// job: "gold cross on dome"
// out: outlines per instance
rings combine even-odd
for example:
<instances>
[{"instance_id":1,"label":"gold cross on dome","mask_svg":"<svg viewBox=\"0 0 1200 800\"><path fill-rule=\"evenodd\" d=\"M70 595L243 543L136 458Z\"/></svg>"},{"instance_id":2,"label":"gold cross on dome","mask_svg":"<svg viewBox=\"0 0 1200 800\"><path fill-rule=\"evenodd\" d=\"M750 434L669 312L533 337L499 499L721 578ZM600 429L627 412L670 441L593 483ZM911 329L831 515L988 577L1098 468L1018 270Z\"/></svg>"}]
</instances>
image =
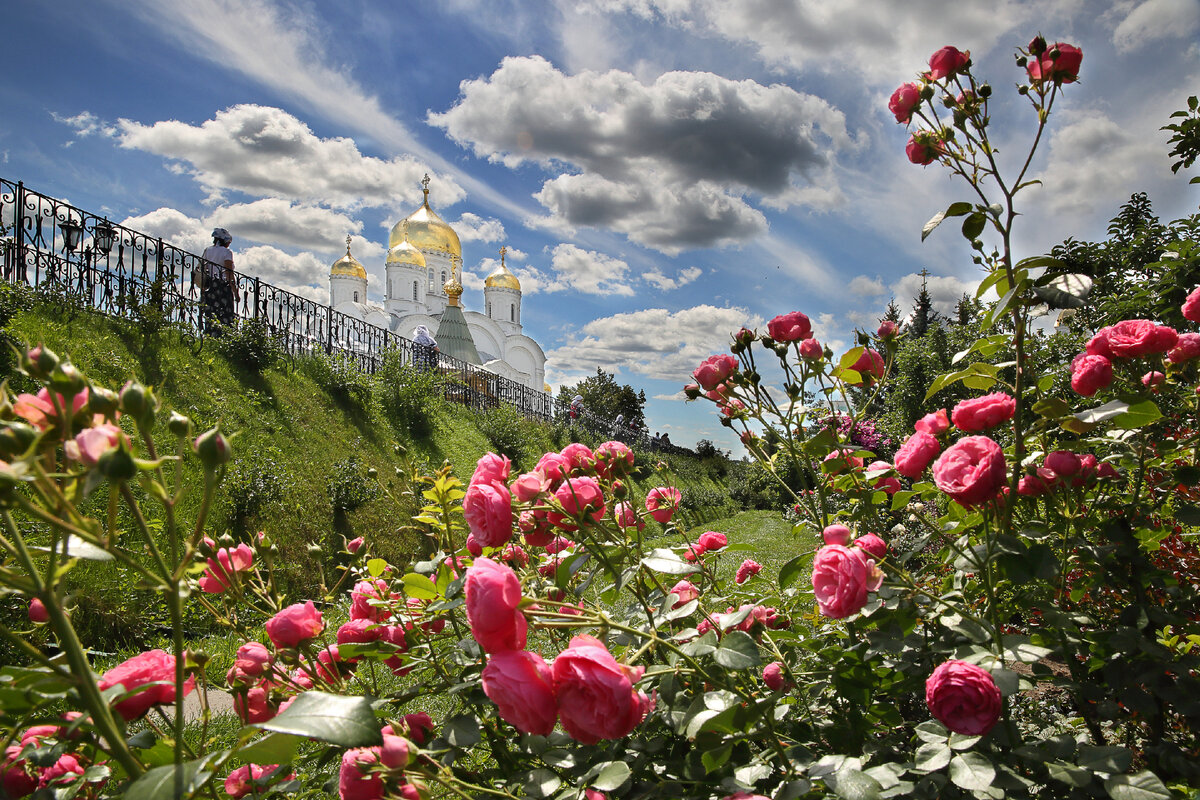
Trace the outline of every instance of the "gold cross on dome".
<instances>
[{"instance_id":1,"label":"gold cross on dome","mask_svg":"<svg viewBox=\"0 0 1200 800\"><path fill-rule=\"evenodd\" d=\"M427 172L423 178L421 182L423 186L423 191L427 200L429 191L428 187L431 180Z\"/></svg>"},{"instance_id":2,"label":"gold cross on dome","mask_svg":"<svg viewBox=\"0 0 1200 800\"><path fill-rule=\"evenodd\" d=\"M499 251L502 266L504 266L505 256L507 250L507 246L502 246Z\"/></svg>"},{"instance_id":3,"label":"gold cross on dome","mask_svg":"<svg viewBox=\"0 0 1200 800\"><path fill-rule=\"evenodd\" d=\"M345 241L348 255L350 254L350 250L352 238L350 234L347 234Z\"/></svg>"}]
</instances>

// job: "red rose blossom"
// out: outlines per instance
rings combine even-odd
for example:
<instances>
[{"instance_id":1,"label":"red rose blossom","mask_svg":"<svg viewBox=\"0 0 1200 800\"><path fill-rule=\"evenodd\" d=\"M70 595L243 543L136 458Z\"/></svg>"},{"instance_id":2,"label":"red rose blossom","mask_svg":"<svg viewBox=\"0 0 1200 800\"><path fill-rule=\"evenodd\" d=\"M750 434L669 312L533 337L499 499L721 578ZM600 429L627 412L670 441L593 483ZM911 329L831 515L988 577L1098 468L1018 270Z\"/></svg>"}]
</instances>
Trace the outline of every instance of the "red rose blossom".
<instances>
[{"instance_id":1,"label":"red rose blossom","mask_svg":"<svg viewBox=\"0 0 1200 800\"><path fill-rule=\"evenodd\" d=\"M985 736L998 721L1002 708L1001 693L990 673L978 666L963 661L951 660L940 664L926 681L926 701L932 715L952 731L967 736Z\"/></svg>"}]
</instances>

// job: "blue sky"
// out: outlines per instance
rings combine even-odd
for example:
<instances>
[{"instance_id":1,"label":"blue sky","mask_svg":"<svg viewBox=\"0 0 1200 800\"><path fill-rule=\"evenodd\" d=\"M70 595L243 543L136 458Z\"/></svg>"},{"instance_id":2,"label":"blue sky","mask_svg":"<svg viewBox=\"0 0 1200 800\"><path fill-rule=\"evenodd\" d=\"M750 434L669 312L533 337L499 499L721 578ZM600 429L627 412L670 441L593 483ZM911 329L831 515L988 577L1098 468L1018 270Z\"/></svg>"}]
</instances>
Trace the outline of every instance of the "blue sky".
<instances>
[{"instance_id":1,"label":"blue sky","mask_svg":"<svg viewBox=\"0 0 1200 800\"><path fill-rule=\"evenodd\" d=\"M921 223L967 192L939 169L909 165L902 150L908 134L887 113L886 98L943 44L971 50L978 69L996 88L993 137L1012 159L1026 150L1033 120L1012 89L1023 75L1011 53L1038 32L1083 48L1082 81L1066 89L1034 167L1044 186L1027 193L1016 235L1021 256L1039 254L1065 238L1097 239L1130 193L1146 190L1164 220L1196 212L1199 189L1170 174L1163 123L1200 88L1200 0L933 2L718 0L445 0L437 2L230 0L65 0L55 3L9 3L6 12L8 78L0 86L0 174L198 252L214 224L231 229L239 269L325 301L328 271L349 232L375 287L381 286L388 228L419 205L421 175L431 173L431 203L463 238L465 305L476 310L502 244L524 288L524 329L544 346L550 383L571 382L603 368L646 392L648 425L686 446L703 437L740 450L707 404L683 404L680 388L700 359L727 348L729 332L796 309L813 317L817 336L838 350L848 346L854 326L873 328L892 296L907 311L925 267L935 299L948 309L980 276L952 229L920 242Z\"/></svg>"}]
</instances>

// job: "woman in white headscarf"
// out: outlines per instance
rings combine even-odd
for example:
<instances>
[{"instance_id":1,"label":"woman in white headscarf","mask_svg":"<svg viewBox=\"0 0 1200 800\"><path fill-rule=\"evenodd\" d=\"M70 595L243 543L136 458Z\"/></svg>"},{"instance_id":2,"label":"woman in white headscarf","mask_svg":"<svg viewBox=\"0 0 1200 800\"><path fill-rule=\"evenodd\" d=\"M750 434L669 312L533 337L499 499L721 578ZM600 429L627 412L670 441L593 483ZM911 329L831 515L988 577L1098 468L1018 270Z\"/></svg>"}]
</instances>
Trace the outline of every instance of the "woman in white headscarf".
<instances>
[{"instance_id":1,"label":"woman in white headscarf","mask_svg":"<svg viewBox=\"0 0 1200 800\"><path fill-rule=\"evenodd\" d=\"M414 344L413 360L418 369L425 370L430 370L435 367L437 359L436 355L439 351L437 343L430 333L427 326L422 324L415 327L413 340Z\"/></svg>"},{"instance_id":2,"label":"woman in white headscarf","mask_svg":"<svg viewBox=\"0 0 1200 800\"><path fill-rule=\"evenodd\" d=\"M201 327L212 335L220 335L222 326L232 326L235 319L235 305L238 299L232 252L229 247L232 241L232 235L224 228L215 228L212 233L213 244L205 249L202 256L204 260L202 272L201 307Z\"/></svg>"}]
</instances>

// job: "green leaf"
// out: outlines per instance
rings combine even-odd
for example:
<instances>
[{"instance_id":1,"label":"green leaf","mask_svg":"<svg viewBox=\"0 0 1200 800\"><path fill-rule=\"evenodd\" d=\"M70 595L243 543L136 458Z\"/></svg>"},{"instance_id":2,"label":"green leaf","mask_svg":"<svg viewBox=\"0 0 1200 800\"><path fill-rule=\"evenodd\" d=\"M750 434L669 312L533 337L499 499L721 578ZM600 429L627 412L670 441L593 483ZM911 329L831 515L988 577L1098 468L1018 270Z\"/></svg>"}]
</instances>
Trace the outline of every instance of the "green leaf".
<instances>
[{"instance_id":1,"label":"green leaf","mask_svg":"<svg viewBox=\"0 0 1200 800\"><path fill-rule=\"evenodd\" d=\"M962 227L962 235L969 241L977 240L983 231L986 224L986 216L980 212L975 212L966 217L963 222Z\"/></svg>"},{"instance_id":2,"label":"green leaf","mask_svg":"<svg viewBox=\"0 0 1200 800\"><path fill-rule=\"evenodd\" d=\"M697 566L681 559L679 555L668 549L662 548L656 548L648 555L642 558L641 564L648 569L657 572L673 575L683 575L693 573L699 570Z\"/></svg>"},{"instance_id":3,"label":"green leaf","mask_svg":"<svg viewBox=\"0 0 1200 800\"><path fill-rule=\"evenodd\" d=\"M415 573L408 573L401 578L405 593L410 597L421 600L432 600L439 597L436 586L432 580L426 576Z\"/></svg>"},{"instance_id":4,"label":"green leaf","mask_svg":"<svg viewBox=\"0 0 1200 800\"><path fill-rule=\"evenodd\" d=\"M915 767L918 771L931 772L942 769L950 762L953 752L943 740L938 742L926 742L917 749L915 756Z\"/></svg>"},{"instance_id":5,"label":"green leaf","mask_svg":"<svg viewBox=\"0 0 1200 800\"><path fill-rule=\"evenodd\" d=\"M713 658L719 665L732 670L738 670L752 668L761 664L757 642L745 632L738 630L728 632L717 649L713 653Z\"/></svg>"},{"instance_id":6,"label":"green leaf","mask_svg":"<svg viewBox=\"0 0 1200 800\"><path fill-rule=\"evenodd\" d=\"M552 772L545 769L536 769L528 774L523 787L526 793L535 797L547 797L556 792L563 782Z\"/></svg>"},{"instance_id":7,"label":"green leaf","mask_svg":"<svg viewBox=\"0 0 1200 800\"><path fill-rule=\"evenodd\" d=\"M988 758L979 752L967 752L955 755L950 764L949 773L951 781L956 785L969 791L984 790L990 787L995 777L996 771L994 766Z\"/></svg>"},{"instance_id":8,"label":"green leaf","mask_svg":"<svg viewBox=\"0 0 1200 800\"><path fill-rule=\"evenodd\" d=\"M811 555L807 554L802 554L791 559L782 566L779 573L778 582L781 589L785 590L793 584L804 574L811 560Z\"/></svg>"},{"instance_id":9,"label":"green leaf","mask_svg":"<svg viewBox=\"0 0 1200 800\"><path fill-rule=\"evenodd\" d=\"M1033 405L1032 409L1035 413L1044 418L1054 420L1059 419L1069 413L1070 409L1070 405L1065 401L1060 398L1046 398L1039 401Z\"/></svg>"},{"instance_id":10,"label":"green leaf","mask_svg":"<svg viewBox=\"0 0 1200 800\"><path fill-rule=\"evenodd\" d=\"M865 350L861 345L846 352L841 358L838 363L838 368L844 370L849 370L857 361L862 355Z\"/></svg>"},{"instance_id":11,"label":"green leaf","mask_svg":"<svg viewBox=\"0 0 1200 800\"><path fill-rule=\"evenodd\" d=\"M296 735L283 733L271 733L266 736L251 742L237 751L235 755L244 762L262 764L284 764L292 761L299 746L304 738Z\"/></svg>"},{"instance_id":12,"label":"green leaf","mask_svg":"<svg viewBox=\"0 0 1200 800\"><path fill-rule=\"evenodd\" d=\"M943 222L945 218L950 217L961 216L971 211L973 207L970 203L960 201L953 203L945 210L934 215L922 228L921 239L923 241Z\"/></svg>"},{"instance_id":13,"label":"green leaf","mask_svg":"<svg viewBox=\"0 0 1200 800\"><path fill-rule=\"evenodd\" d=\"M287 710L270 720L250 726L264 730L297 735L316 739L345 747L358 747L382 744L380 727L368 700L362 696L350 697L309 690L299 695Z\"/></svg>"},{"instance_id":14,"label":"green leaf","mask_svg":"<svg viewBox=\"0 0 1200 800\"><path fill-rule=\"evenodd\" d=\"M721 767L727 762L732 752L732 743L726 743L718 747L707 751L702 754L701 760L706 772L710 773Z\"/></svg>"},{"instance_id":15,"label":"green leaf","mask_svg":"<svg viewBox=\"0 0 1200 800\"><path fill-rule=\"evenodd\" d=\"M831 785L836 795L844 800L877 800L881 797L882 785L874 778L859 770L850 768L840 770L834 775L830 775L825 778L825 782Z\"/></svg>"},{"instance_id":16,"label":"green leaf","mask_svg":"<svg viewBox=\"0 0 1200 800\"><path fill-rule=\"evenodd\" d=\"M624 761L612 761L600 766L595 776L590 782L592 787L598 790L608 792L615 791L628 780L631 773L630 767Z\"/></svg>"},{"instance_id":17,"label":"green leaf","mask_svg":"<svg viewBox=\"0 0 1200 800\"><path fill-rule=\"evenodd\" d=\"M1079 766L1094 772L1103 772L1111 774L1124 773L1132 764L1132 752L1126 748L1117 746L1097 746L1080 744L1076 762Z\"/></svg>"},{"instance_id":18,"label":"green leaf","mask_svg":"<svg viewBox=\"0 0 1200 800\"><path fill-rule=\"evenodd\" d=\"M1091 772L1076 766L1059 762L1050 762L1046 764L1049 775L1052 779L1076 788L1083 788L1092 782L1094 776Z\"/></svg>"},{"instance_id":19,"label":"green leaf","mask_svg":"<svg viewBox=\"0 0 1200 800\"><path fill-rule=\"evenodd\" d=\"M1162 414L1155 403L1151 399L1146 399L1129 406L1126 412L1117 417L1114 423L1115 426L1125 430L1129 430L1150 424L1162 418Z\"/></svg>"},{"instance_id":20,"label":"green leaf","mask_svg":"<svg viewBox=\"0 0 1200 800\"><path fill-rule=\"evenodd\" d=\"M383 574L388 565L386 560L379 558L372 558L367 563L368 573L373 577L377 578Z\"/></svg>"},{"instance_id":21,"label":"green leaf","mask_svg":"<svg viewBox=\"0 0 1200 800\"><path fill-rule=\"evenodd\" d=\"M928 720L916 726L915 731L918 737L924 742L930 743L934 742L947 743L949 736L949 731L942 723L936 720Z\"/></svg>"},{"instance_id":22,"label":"green leaf","mask_svg":"<svg viewBox=\"0 0 1200 800\"><path fill-rule=\"evenodd\" d=\"M1155 774L1149 771L1143 771L1130 775L1118 775L1105 780L1104 787L1113 800L1170 800L1172 794Z\"/></svg>"},{"instance_id":23,"label":"green leaf","mask_svg":"<svg viewBox=\"0 0 1200 800\"><path fill-rule=\"evenodd\" d=\"M447 741L453 746L465 749L471 748L481 740L481 722L475 715L467 713L454 716L446 720L444 728L444 735Z\"/></svg>"},{"instance_id":24,"label":"green leaf","mask_svg":"<svg viewBox=\"0 0 1200 800\"><path fill-rule=\"evenodd\" d=\"M112 561L115 557L105 550L86 541L72 533L67 539L66 552L71 557L97 561Z\"/></svg>"},{"instance_id":25,"label":"green leaf","mask_svg":"<svg viewBox=\"0 0 1200 800\"><path fill-rule=\"evenodd\" d=\"M1053 308L1062 309L1083 307L1093 288L1093 281L1089 276L1082 274L1067 274L1057 276L1043 286L1036 286L1033 290L1034 294Z\"/></svg>"},{"instance_id":26,"label":"green leaf","mask_svg":"<svg viewBox=\"0 0 1200 800\"><path fill-rule=\"evenodd\" d=\"M154 768L144 773L128 787L124 795L125 800L168 800L175 797L176 764ZM217 757L220 753L210 753L199 759L186 762L182 765L183 780L182 784L185 796L194 792L212 775L211 771L205 769L207 763Z\"/></svg>"}]
</instances>

